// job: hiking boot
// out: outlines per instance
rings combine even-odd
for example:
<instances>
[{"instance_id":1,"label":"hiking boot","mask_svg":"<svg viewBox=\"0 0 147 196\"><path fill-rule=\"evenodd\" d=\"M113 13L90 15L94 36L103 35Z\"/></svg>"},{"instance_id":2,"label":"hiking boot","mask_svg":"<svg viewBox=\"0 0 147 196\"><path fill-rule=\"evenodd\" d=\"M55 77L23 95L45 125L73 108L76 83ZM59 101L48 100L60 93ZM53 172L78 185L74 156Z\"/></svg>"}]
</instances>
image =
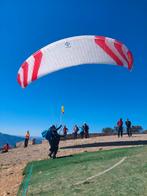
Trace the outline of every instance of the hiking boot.
<instances>
[{"instance_id":1,"label":"hiking boot","mask_svg":"<svg viewBox=\"0 0 147 196\"><path fill-rule=\"evenodd\" d=\"M51 159L52 157L52 153L49 153L48 155Z\"/></svg>"}]
</instances>

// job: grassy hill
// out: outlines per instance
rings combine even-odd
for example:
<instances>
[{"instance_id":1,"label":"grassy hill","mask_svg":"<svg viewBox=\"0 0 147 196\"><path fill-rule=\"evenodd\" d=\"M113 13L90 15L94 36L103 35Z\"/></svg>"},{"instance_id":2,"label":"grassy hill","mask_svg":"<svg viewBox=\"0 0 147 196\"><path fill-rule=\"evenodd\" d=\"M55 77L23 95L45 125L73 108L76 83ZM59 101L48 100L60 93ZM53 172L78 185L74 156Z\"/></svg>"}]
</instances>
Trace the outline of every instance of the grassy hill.
<instances>
[{"instance_id":1,"label":"grassy hill","mask_svg":"<svg viewBox=\"0 0 147 196\"><path fill-rule=\"evenodd\" d=\"M105 151L91 152L87 152L76 155L60 158L54 160L50 159L41 161L34 161L28 164L24 171L24 179L22 183L18 192L18 196L21 195L38 195L46 196L50 195L55 196L55 195L62 196L76 195L83 196L94 196L92 195L101 196L121 196L125 195L134 196L145 196L147 192L147 146L143 147L136 147L121 149L117 149ZM110 168L125 157L127 158L121 164L109 171L101 175L90 180L85 181L88 178L97 174ZM83 180L84 182L78 185L75 184Z\"/></svg>"}]
</instances>

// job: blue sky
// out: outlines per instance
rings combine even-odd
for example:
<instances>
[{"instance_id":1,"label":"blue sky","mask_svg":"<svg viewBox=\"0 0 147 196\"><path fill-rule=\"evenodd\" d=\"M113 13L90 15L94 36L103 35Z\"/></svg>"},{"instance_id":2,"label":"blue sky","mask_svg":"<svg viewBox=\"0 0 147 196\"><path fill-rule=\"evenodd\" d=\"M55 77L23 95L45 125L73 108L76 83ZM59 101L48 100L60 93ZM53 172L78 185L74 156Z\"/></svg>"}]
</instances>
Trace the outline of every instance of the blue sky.
<instances>
[{"instance_id":1,"label":"blue sky","mask_svg":"<svg viewBox=\"0 0 147 196\"><path fill-rule=\"evenodd\" d=\"M63 120L71 130L75 122L79 125L86 121L90 126L91 131L100 132L103 127L114 127L118 118L122 117L124 120L128 117L135 124L142 125L144 129L147 129L147 65L146 61L147 55L147 1L139 0L119 0L61 0L27 0L23 1L11 0L4 1L0 0L0 40L1 45L0 54L0 81L1 85L0 96L0 132L20 135L24 135L26 130L29 129L32 135L40 135L41 131L47 128L53 123L59 123L60 117L60 108L63 103L65 107L65 113ZM30 55L42 47L50 43L60 39L77 35L101 35L115 38L125 43L133 53L134 57L134 68L131 73L125 68L109 65L85 65L60 71L49 75L38 80L30 85L25 89L21 89L16 80L18 70L23 61Z\"/></svg>"}]
</instances>

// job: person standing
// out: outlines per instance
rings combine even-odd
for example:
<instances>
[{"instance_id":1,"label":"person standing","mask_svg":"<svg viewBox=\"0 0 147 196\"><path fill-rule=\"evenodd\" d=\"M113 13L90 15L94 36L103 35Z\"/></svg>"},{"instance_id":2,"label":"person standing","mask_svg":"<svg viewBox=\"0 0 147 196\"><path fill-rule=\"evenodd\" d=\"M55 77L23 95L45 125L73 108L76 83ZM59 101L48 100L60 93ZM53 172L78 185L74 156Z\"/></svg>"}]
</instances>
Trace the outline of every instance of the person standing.
<instances>
[{"instance_id":1,"label":"person standing","mask_svg":"<svg viewBox=\"0 0 147 196\"><path fill-rule=\"evenodd\" d=\"M67 129L66 125L64 125L63 130L63 135L65 140L66 140L68 128Z\"/></svg>"},{"instance_id":2,"label":"person standing","mask_svg":"<svg viewBox=\"0 0 147 196\"><path fill-rule=\"evenodd\" d=\"M85 138L89 138L89 127L85 122L84 124L84 132Z\"/></svg>"},{"instance_id":3,"label":"person standing","mask_svg":"<svg viewBox=\"0 0 147 196\"><path fill-rule=\"evenodd\" d=\"M131 137L132 135L131 126L131 122L128 118L125 123L126 125L128 137Z\"/></svg>"},{"instance_id":4,"label":"person standing","mask_svg":"<svg viewBox=\"0 0 147 196\"><path fill-rule=\"evenodd\" d=\"M117 123L118 129L118 137L121 137L119 136L123 137L123 121L121 117Z\"/></svg>"},{"instance_id":5,"label":"person standing","mask_svg":"<svg viewBox=\"0 0 147 196\"><path fill-rule=\"evenodd\" d=\"M79 129L77 125L75 125L73 129L73 133L74 139L77 139L77 136Z\"/></svg>"},{"instance_id":6,"label":"person standing","mask_svg":"<svg viewBox=\"0 0 147 196\"><path fill-rule=\"evenodd\" d=\"M24 147L27 147L28 146L29 138L30 140L30 135L29 131L27 131L25 136Z\"/></svg>"}]
</instances>

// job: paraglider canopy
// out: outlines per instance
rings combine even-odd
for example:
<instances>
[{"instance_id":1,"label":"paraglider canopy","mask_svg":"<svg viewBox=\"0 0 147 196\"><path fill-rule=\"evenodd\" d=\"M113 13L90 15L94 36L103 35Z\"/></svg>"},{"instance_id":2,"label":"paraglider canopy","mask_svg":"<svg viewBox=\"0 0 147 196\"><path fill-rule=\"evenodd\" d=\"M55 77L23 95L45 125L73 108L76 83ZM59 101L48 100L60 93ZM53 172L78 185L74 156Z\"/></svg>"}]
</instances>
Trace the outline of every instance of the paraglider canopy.
<instances>
[{"instance_id":1,"label":"paraglider canopy","mask_svg":"<svg viewBox=\"0 0 147 196\"><path fill-rule=\"evenodd\" d=\"M54 42L39 50L28 58L21 66L18 72L17 80L21 87L24 88L30 83L35 80L39 78L52 72L58 71L58 70L66 68L83 64L109 64L127 67L131 71L133 64L133 57L131 51L122 43L114 39L106 37L100 36L94 36L86 35L84 36L79 36L68 38Z\"/></svg>"}]
</instances>

